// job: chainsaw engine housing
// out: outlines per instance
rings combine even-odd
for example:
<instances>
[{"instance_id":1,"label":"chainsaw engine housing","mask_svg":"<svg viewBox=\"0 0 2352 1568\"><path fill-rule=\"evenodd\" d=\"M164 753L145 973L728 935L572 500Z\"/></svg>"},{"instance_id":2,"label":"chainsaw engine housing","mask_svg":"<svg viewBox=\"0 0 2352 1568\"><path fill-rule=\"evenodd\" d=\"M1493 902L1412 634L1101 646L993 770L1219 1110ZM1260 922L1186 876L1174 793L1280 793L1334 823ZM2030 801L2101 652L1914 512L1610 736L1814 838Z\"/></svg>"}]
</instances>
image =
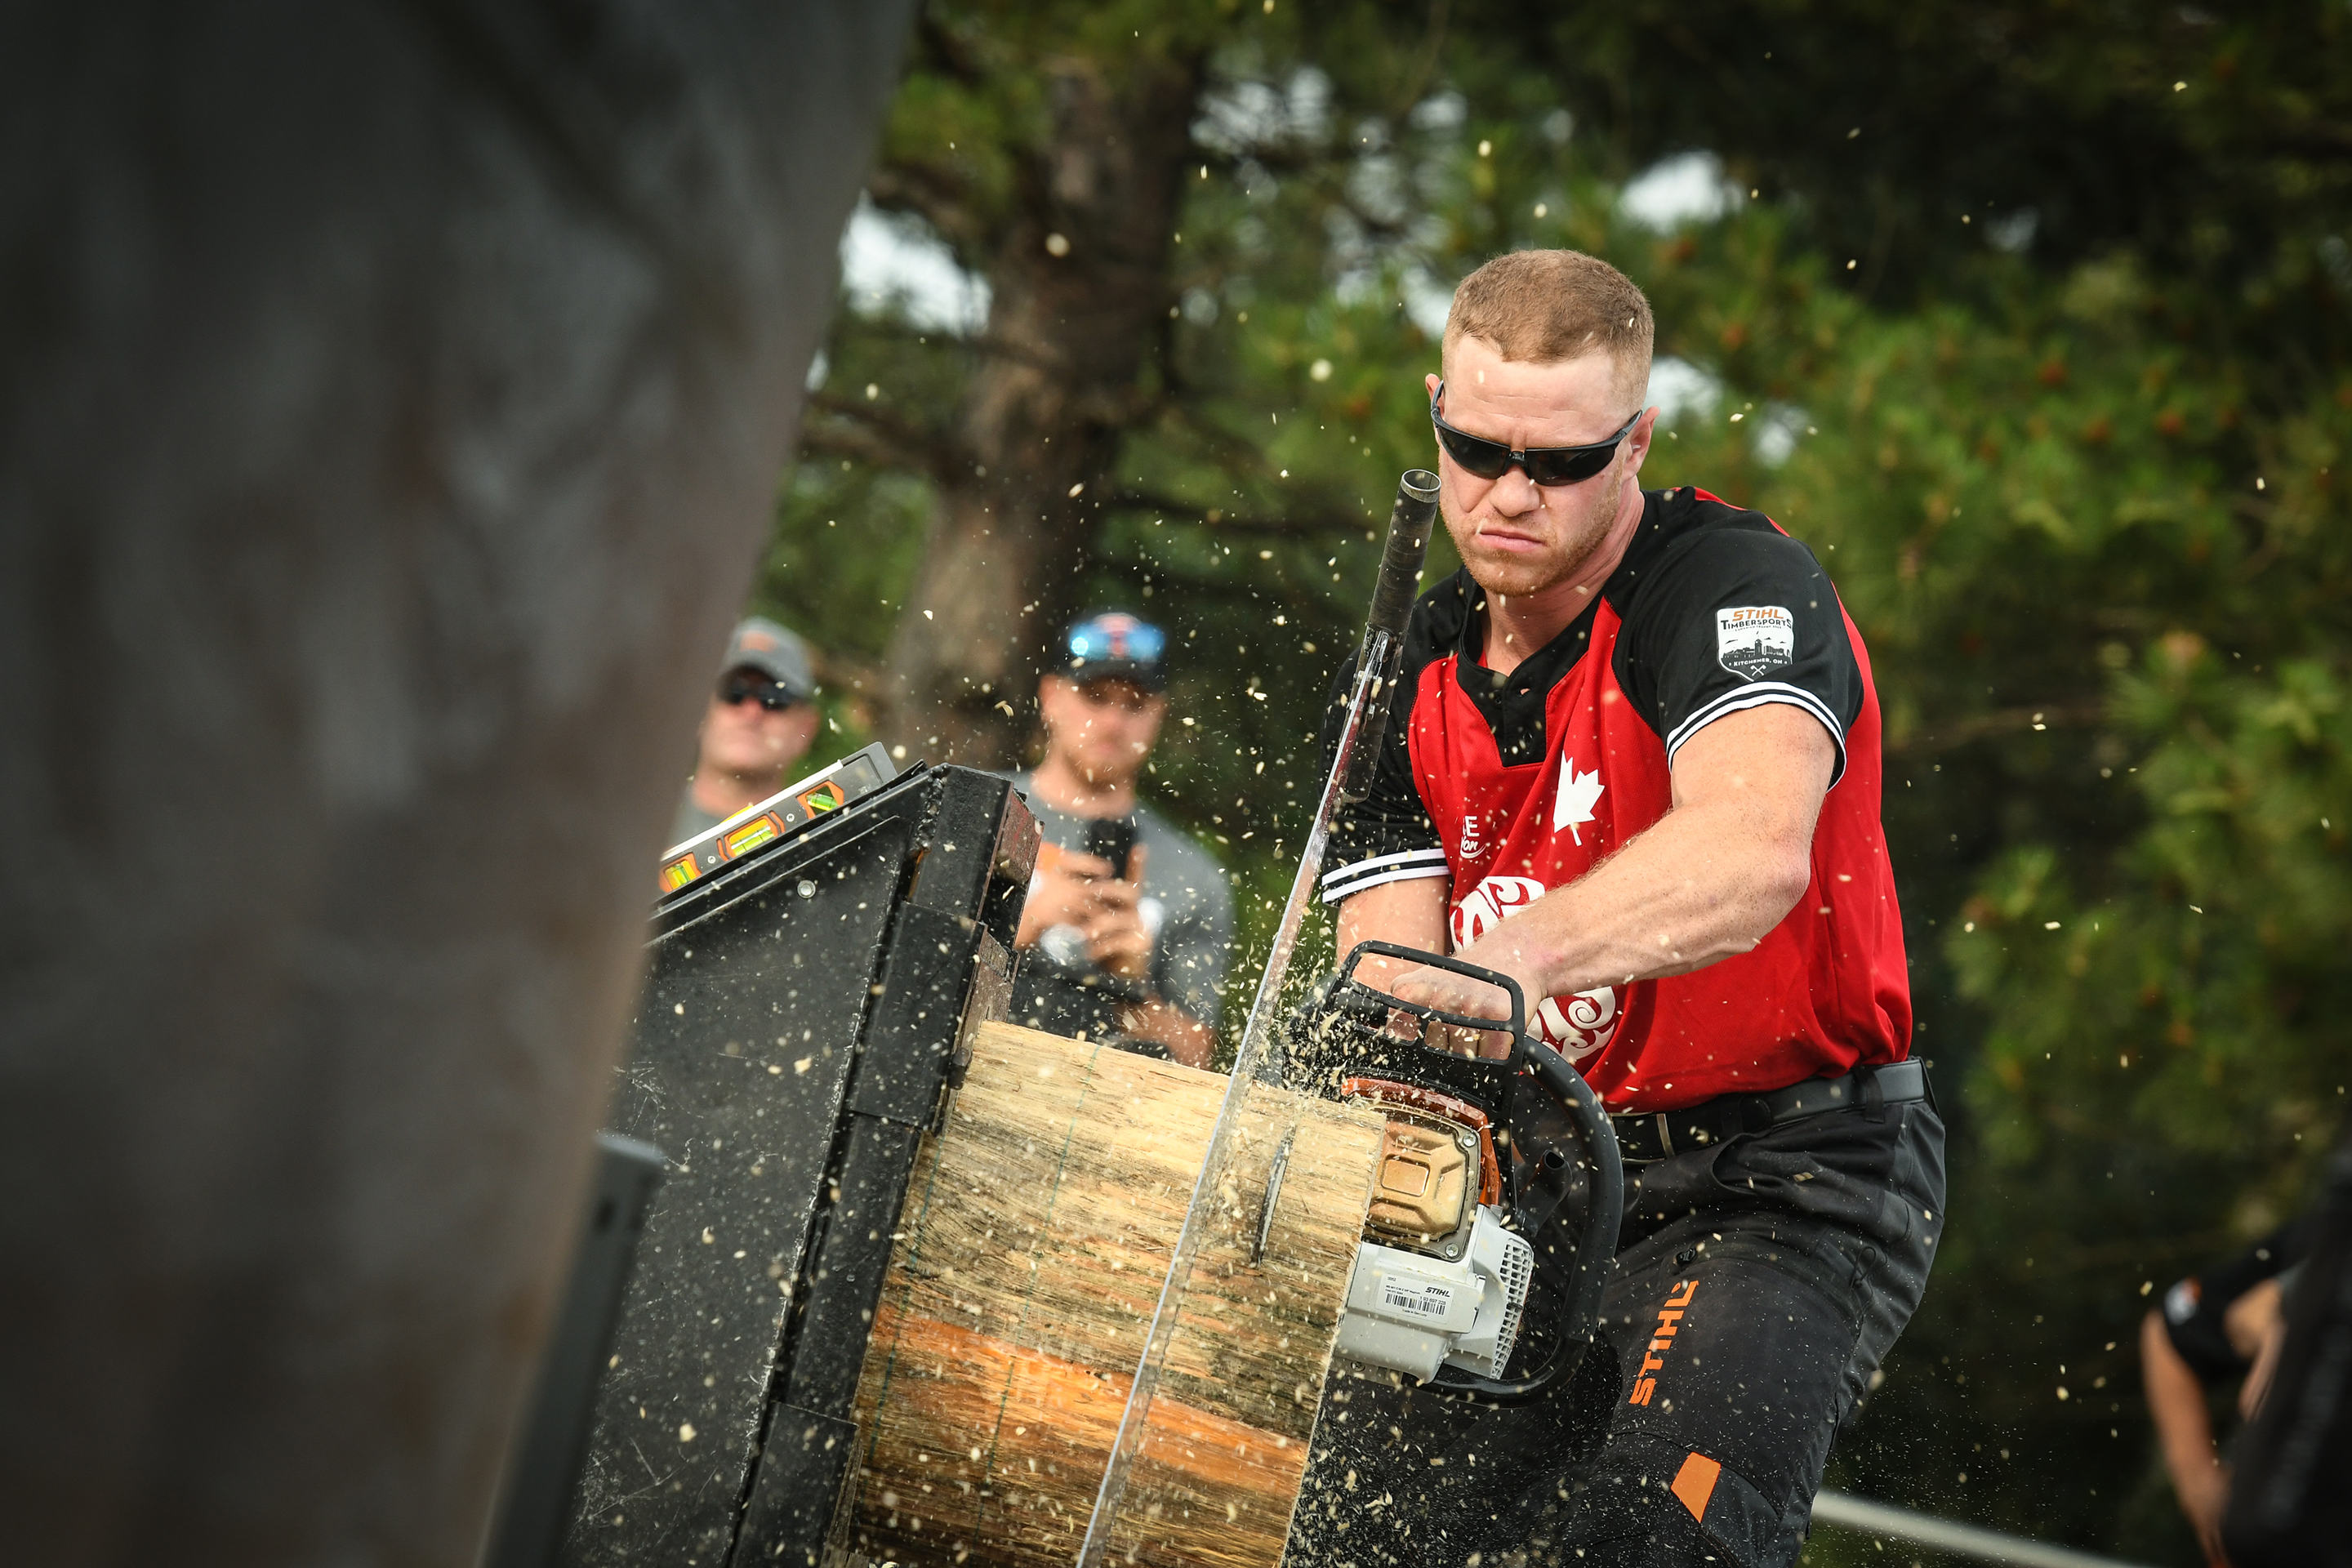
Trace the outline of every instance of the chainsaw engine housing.
<instances>
[{"instance_id":1,"label":"chainsaw engine housing","mask_svg":"<svg viewBox=\"0 0 2352 1568\"><path fill-rule=\"evenodd\" d=\"M1497 1377L1514 1350L1534 1266L1533 1249L1526 1239L1504 1228L1493 1208L1475 1209L1466 1256L1455 1260L1370 1241L1360 1242L1334 1351L1347 1359L1406 1373L1424 1383L1434 1378L1441 1365L1454 1365L1486 1377Z\"/></svg>"}]
</instances>

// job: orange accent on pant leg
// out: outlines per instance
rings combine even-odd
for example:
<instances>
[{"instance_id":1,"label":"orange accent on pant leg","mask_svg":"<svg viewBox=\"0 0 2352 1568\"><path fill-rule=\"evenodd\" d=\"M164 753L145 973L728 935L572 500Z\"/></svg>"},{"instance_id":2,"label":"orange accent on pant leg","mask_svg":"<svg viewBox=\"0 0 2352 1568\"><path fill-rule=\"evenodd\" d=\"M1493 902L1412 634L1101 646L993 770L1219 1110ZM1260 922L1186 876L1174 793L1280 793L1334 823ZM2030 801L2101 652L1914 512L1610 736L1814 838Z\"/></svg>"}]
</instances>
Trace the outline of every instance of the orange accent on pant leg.
<instances>
[{"instance_id":1,"label":"orange accent on pant leg","mask_svg":"<svg viewBox=\"0 0 2352 1568\"><path fill-rule=\"evenodd\" d=\"M1654 1389L1654 1379L1642 1378L1635 1384L1629 1398L1629 1404L1648 1406Z\"/></svg>"},{"instance_id":2,"label":"orange accent on pant leg","mask_svg":"<svg viewBox=\"0 0 2352 1568\"><path fill-rule=\"evenodd\" d=\"M1656 1356L1645 1355L1642 1364L1638 1370L1637 1375L1643 1375L1655 1371L1663 1369L1664 1362Z\"/></svg>"},{"instance_id":3,"label":"orange accent on pant leg","mask_svg":"<svg viewBox=\"0 0 2352 1568\"><path fill-rule=\"evenodd\" d=\"M1695 1294L1698 1281L1694 1279L1687 1281L1679 1282L1682 1293L1678 1296L1670 1296L1664 1305L1671 1308L1685 1307Z\"/></svg>"},{"instance_id":4,"label":"orange accent on pant leg","mask_svg":"<svg viewBox=\"0 0 2352 1568\"><path fill-rule=\"evenodd\" d=\"M1702 1519L1721 1469L1720 1464L1694 1451L1687 1456L1672 1484L1672 1492L1696 1519Z\"/></svg>"}]
</instances>

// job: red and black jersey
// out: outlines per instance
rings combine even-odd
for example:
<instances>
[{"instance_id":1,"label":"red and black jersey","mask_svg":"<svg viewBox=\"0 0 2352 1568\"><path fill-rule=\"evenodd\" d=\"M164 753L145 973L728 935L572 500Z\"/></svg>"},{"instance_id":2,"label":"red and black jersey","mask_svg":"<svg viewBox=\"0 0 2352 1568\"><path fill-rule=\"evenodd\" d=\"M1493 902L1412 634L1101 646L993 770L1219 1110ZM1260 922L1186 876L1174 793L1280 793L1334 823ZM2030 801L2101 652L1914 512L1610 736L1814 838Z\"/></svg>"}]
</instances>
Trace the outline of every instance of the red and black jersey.
<instances>
[{"instance_id":1,"label":"red and black jersey","mask_svg":"<svg viewBox=\"0 0 2352 1568\"><path fill-rule=\"evenodd\" d=\"M1530 1001L1537 1033L1569 1056L1612 1110L1667 1111L1732 1092L1766 1090L1906 1057L1912 1020L1899 910L1880 824L1880 712L1864 643L1811 552L1763 516L1688 488L1644 493L1644 516L1624 556L1591 606L1554 640L1505 676L1484 668L1485 595L1463 570L1418 600L1408 630L1404 668L1372 794L1337 824L1321 887L1327 902L1399 879L1448 877L1453 943L1459 949L1550 889L1572 883L1670 809L1673 756L1694 733L1722 715L1775 702L1799 707L1821 721L1839 744L1839 764L1815 830L1809 889L1755 950L1688 974Z\"/></svg>"}]
</instances>

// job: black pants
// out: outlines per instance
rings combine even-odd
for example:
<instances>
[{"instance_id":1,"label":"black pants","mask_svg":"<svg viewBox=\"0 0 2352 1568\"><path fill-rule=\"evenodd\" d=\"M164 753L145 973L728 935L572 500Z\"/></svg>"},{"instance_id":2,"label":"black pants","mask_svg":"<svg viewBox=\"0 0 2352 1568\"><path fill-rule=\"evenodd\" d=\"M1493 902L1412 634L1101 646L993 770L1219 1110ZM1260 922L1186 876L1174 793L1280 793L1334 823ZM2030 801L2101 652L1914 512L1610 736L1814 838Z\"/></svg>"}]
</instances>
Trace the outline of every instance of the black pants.
<instances>
[{"instance_id":1,"label":"black pants","mask_svg":"<svg viewBox=\"0 0 2352 1568\"><path fill-rule=\"evenodd\" d=\"M1779 1568L1796 1560L1832 1442L1920 1300L1943 1216L1943 1124L1926 1102L1824 1113L1650 1165L1631 1167L1616 1271L1604 1299L1606 1332L1567 1388L1528 1408L1474 1406L1389 1380L1335 1377L1288 1562L1318 1568L1653 1568L1716 1563L1730 1568Z\"/></svg>"}]
</instances>

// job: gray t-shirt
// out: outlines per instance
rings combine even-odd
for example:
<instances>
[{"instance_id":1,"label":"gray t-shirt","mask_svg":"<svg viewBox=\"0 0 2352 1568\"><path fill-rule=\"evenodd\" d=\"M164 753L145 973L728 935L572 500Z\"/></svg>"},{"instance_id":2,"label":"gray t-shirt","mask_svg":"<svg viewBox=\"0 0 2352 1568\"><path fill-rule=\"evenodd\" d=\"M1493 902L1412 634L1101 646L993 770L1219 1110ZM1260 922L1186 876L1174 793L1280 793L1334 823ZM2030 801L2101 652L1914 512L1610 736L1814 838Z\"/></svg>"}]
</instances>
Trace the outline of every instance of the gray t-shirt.
<instances>
[{"instance_id":1,"label":"gray t-shirt","mask_svg":"<svg viewBox=\"0 0 2352 1568\"><path fill-rule=\"evenodd\" d=\"M1151 990L1213 1030L1222 1027L1223 983L1234 933L1233 899L1224 869L1186 833L1140 802L1132 816L1136 843L1147 851L1139 910L1147 930L1154 932ZM1117 1034L1118 1007L1133 994L1131 985L1108 974L1088 959L1076 930L1061 926L1046 931L1037 946L1023 953L1013 1000L1014 1021L1060 1034L1101 1038ZM1038 821L1044 840L1071 852L1085 853L1091 820L1060 811L1036 796L1031 773L1010 775Z\"/></svg>"},{"instance_id":2,"label":"gray t-shirt","mask_svg":"<svg viewBox=\"0 0 2352 1568\"><path fill-rule=\"evenodd\" d=\"M674 820L668 845L674 846L698 837L717 826L723 818L700 806L694 797L692 783L690 779L682 795Z\"/></svg>"}]
</instances>

